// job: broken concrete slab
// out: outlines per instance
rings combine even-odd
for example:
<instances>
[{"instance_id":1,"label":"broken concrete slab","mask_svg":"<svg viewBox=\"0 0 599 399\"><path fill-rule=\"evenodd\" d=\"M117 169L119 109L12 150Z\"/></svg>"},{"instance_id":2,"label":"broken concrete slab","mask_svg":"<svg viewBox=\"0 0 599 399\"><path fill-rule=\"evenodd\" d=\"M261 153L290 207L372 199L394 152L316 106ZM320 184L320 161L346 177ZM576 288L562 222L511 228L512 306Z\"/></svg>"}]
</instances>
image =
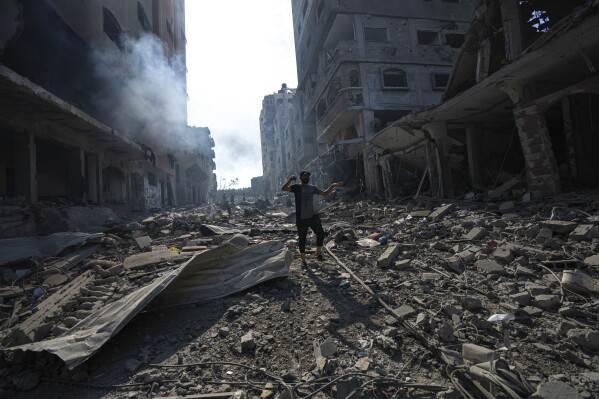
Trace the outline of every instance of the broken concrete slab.
<instances>
[{"instance_id":1,"label":"broken concrete slab","mask_svg":"<svg viewBox=\"0 0 599 399\"><path fill-rule=\"evenodd\" d=\"M432 213L428 215L428 218L432 220L436 220L441 218L444 216L453 208L454 205L455 204L452 203L436 208Z\"/></svg>"},{"instance_id":2,"label":"broken concrete slab","mask_svg":"<svg viewBox=\"0 0 599 399\"><path fill-rule=\"evenodd\" d=\"M555 220L540 221L540 228L546 228L557 234L567 234L575 230L578 224L574 222Z\"/></svg>"},{"instance_id":3,"label":"broken concrete slab","mask_svg":"<svg viewBox=\"0 0 599 399\"><path fill-rule=\"evenodd\" d=\"M599 238L599 227L591 224L584 225L579 225L569 234L569 239L576 241L590 241L595 238Z\"/></svg>"},{"instance_id":4,"label":"broken concrete slab","mask_svg":"<svg viewBox=\"0 0 599 399\"><path fill-rule=\"evenodd\" d=\"M143 236L135 238L134 238L139 248L143 250L150 249L152 240L151 239L149 236Z\"/></svg>"},{"instance_id":5,"label":"broken concrete slab","mask_svg":"<svg viewBox=\"0 0 599 399\"><path fill-rule=\"evenodd\" d=\"M482 239L485 235L486 233L485 229L476 227L470 230L464 237L467 240L474 241Z\"/></svg>"},{"instance_id":6,"label":"broken concrete slab","mask_svg":"<svg viewBox=\"0 0 599 399\"><path fill-rule=\"evenodd\" d=\"M480 272L486 275L503 275L506 273L504 267L498 263L492 260L488 259L483 259L475 262L475 266Z\"/></svg>"}]
</instances>

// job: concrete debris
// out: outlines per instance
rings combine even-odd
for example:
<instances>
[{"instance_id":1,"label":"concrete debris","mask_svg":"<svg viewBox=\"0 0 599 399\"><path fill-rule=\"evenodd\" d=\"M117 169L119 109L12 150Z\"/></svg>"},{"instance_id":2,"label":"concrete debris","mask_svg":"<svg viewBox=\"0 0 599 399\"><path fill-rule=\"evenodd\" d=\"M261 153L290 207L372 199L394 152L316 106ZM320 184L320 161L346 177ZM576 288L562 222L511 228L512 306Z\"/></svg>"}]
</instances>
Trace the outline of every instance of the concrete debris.
<instances>
[{"instance_id":1,"label":"concrete debris","mask_svg":"<svg viewBox=\"0 0 599 399\"><path fill-rule=\"evenodd\" d=\"M246 372L224 364L189 370L152 368L153 363L177 364L219 362L254 364L274 374L304 381L356 371L381 375L404 369L412 380L449 386L442 367L404 328L406 324L426 335L437 347L462 345L462 357L476 366L488 361L489 354L500 358L509 347L509 360L533 385L533 391L551 375L551 382L566 383L582 394L595 391L599 360L599 333L596 328L599 294L592 288L599 274L594 263L597 238L578 240L572 235L579 223L568 233L562 223L548 219L552 208L536 204L535 211L517 206L509 212L520 212L519 218L505 218L506 213L491 213L482 205L453 203L436 216L408 217L417 203L388 204L375 223L355 216L354 209L370 209L378 205L364 201L362 205L342 202L332 206L321 217L333 244L327 248L358 275L376 296L365 296L363 287L328 254L321 262L314 255L315 238L308 236L307 268L289 257L288 277L261 280L257 275L229 268L246 260L267 259L272 250L287 251L284 245L297 239L295 225L285 223L285 208L269 205L264 212L246 216L244 210L253 204L241 205L229 215L205 208L166 212L144 219L130 229L116 226L105 236L113 241L102 244L75 265L42 260L31 274L31 259L3 270L8 286L2 291L0 307L4 329L2 340L8 373L1 388L6 392L25 391L36 394L49 385L45 378L60 378L107 381L155 383L157 396L190 396L228 390L210 382L214 379L243 381ZM120 331L101 351L102 359L111 358L113 368L102 365L94 355L76 363L80 366L70 369L57 358L70 359L55 345L62 341L67 349L108 338L95 333L99 327L90 321L101 317ZM26 357L31 349L51 348L58 356L34 364ZM130 323L117 326L107 309L127 312L150 300L141 313L123 313ZM153 299L138 295L146 289L156 290L170 273L182 273ZM262 395L274 398L282 395L277 383L267 387L264 380ZM229 282L245 291L222 298ZM400 317L392 316L378 304L378 298L389 304ZM337 382L338 391L353 386L348 377ZM545 247L545 240L557 238L561 245L555 249ZM212 212L215 216L197 223L184 222ZM599 212L599 202L586 205L585 212ZM151 238L149 248L137 245L140 237ZM537 238L544 228L550 230L551 238ZM38 297L32 295L39 282L45 282ZM538 389L537 398L552 397L545 390ZM77 251L99 245L85 242ZM247 278L263 283L246 287ZM203 235L199 226L208 222L210 227ZM201 298L222 297L219 301L204 302ZM251 381L261 381L261 374L251 374ZM22 375L25 364L34 374ZM430 204L419 204L428 210L436 208ZM377 239L388 236L387 246ZM199 272L184 272L192 265ZM248 256L234 258L240 250Z\"/></svg>"}]
</instances>

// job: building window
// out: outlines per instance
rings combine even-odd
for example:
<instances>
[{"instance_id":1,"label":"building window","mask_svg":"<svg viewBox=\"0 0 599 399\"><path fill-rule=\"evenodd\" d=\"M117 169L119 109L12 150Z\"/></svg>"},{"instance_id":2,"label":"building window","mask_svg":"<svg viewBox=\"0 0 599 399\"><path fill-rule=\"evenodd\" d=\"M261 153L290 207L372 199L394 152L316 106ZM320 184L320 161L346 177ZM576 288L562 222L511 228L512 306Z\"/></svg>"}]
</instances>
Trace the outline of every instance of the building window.
<instances>
[{"instance_id":1,"label":"building window","mask_svg":"<svg viewBox=\"0 0 599 399\"><path fill-rule=\"evenodd\" d=\"M152 28L148 18L144 9L141 3L137 1L137 11L138 19L143 29L148 32L152 30Z\"/></svg>"},{"instance_id":2,"label":"building window","mask_svg":"<svg viewBox=\"0 0 599 399\"><path fill-rule=\"evenodd\" d=\"M388 41L388 37L387 28L364 27L364 33L365 41L376 42L386 42Z\"/></svg>"},{"instance_id":3,"label":"building window","mask_svg":"<svg viewBox=\"0 0 599 399\"><path fill-rule=\"evenodd\" d=\"M277 104L283 104L283 99L277 99Z\"/></svg>"},{"instance_id":4,"label":"building window","mask_svg":"<svg viewBox=\"0 0 599 399\"><path fill-rule=\"evenodd\" d=\"M406 72L400 69L388 69L383 71L383 88L402 89L407 89L408 87L407 80L407 76Z\"/></svg>"},{"instance_id":5,"label":"building window","mask_svg":"<svg viewBox=\"0 0 599 399\"><path fill-rule=\"evenodd\" d=\"M148 173L148 181L149 185L156 187L157 185L157 179L156 175L152 173Z\"/></svg>"},{"instance_id":6,"label":"building window","mask_svg":"<svg viewBox=\"0 0 599 399\"><path fill-rule=\"evenodd\" d=\"M357 70L351 70L349 74L349 77L350 87L360 87L360 85L359 74Z\"/></svg>"},{"instance_id":7,"label":"building window","mask_svg":"<svg viewBox=\"0 0 599 399\"><path fill-rule=\"evenodd\" d=\"M103 7L103 29L112 42L113 41L118 48L122 50L124 49L122 31L121 27L116 18L107 8Z\"/></svg>"},{"instance_id":8,"label":"building window","mask_svg":"<svg viewBox=\"0 0 599 399\"><path fill-rule=\"evenodd\" d=\"M440 45L439 33L438 32L430 31L417 31L418 44L423 45Z\"/></svg>"},{"instance_id":9,"label":"building window","mask_svg":"<svg viewBox=\"0 0 599 399\"><path fill-rule=\"evenodd\" d=\"M445 39L446 45L448 45L453 48L460 48L464 42L465 39L465 35L460 33L446 33L445 35Z\"/></svg>"},{"instance_id":10,"label":"building window","mask_svg":"<svg viewBox=\"0 0 599 399\"><path fill-rule=\"evenodd\" d=\"M441 73L433 73L432 75L433 85L433 89L436 90L445 90L447 86L449 78L449 74Z\"/></svg>"}]
</instances>

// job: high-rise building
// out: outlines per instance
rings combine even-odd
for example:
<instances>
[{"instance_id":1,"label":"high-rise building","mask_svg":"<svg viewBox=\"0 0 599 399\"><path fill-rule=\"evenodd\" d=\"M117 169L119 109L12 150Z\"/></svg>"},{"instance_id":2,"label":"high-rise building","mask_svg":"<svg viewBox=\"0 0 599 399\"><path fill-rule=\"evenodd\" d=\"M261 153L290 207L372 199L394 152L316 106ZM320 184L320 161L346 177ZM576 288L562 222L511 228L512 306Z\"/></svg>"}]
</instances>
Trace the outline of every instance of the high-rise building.
<instances>
[{"instance_id":1,"label":"high-rise building","mask_svg":"<svg viewBox=\"0 0 599 399\"><path fill-rule=\"evenodd\" d=\"M379 163L380 152L369 142L377 132L408 113L439 103L448 81L453 61L462 43L473 14L470 2L463 0L413 0L393 1L343 0L292 0L292 6L298 79L296 98L301 108L302 128L306 135L315 137L320 146L318 156L306 165L316 174L316 180L325 183L335 180L364 180L368 191L382 196L391 195L393 165Z\"/></svg>"}]
</instances>

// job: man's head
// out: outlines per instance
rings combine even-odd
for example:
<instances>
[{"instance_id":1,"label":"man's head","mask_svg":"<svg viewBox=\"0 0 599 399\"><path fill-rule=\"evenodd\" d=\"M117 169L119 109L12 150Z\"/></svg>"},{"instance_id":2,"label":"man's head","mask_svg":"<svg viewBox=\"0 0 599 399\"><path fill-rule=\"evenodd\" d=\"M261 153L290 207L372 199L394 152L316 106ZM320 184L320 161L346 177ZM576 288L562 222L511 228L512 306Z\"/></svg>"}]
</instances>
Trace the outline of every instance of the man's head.
<instances>
[{"instance_id":1,"label":"man's head","mask_svg":"<svg viewBox=\"0 0 599 399\"><path fill-rule=\"evenodd\" d=\"M305 170L301 172L300 173L300 180L303 181L301 182L306 184L309 182L310 178L310 172L309 172Z\"/></svg>"}]
</instances>

